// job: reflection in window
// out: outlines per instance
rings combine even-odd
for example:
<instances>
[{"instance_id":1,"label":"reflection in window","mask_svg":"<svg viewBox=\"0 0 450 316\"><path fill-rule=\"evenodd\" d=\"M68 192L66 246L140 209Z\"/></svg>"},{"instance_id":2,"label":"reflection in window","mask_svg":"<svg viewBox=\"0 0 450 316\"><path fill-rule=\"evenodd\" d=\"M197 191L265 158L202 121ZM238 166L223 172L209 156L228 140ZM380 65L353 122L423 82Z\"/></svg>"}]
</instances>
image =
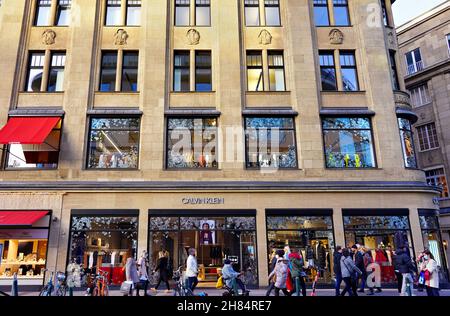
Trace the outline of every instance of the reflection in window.
<instances>
[{"instance_id":1,"label":"reflection in window","mask_svg":"<svg viewBox=\"0 0 450 316\"><path fill-rule=\"evenodd\" d=\"M295 135L294 119L286 117L247 117L245 120L245 125L247 168L297 168L297 159Z\"/></svg>"},{"instance_id":2,"label":"reflection in window","mask_svg":"<svg viewBox=\"0 0 450 316\"><path fill-rule=\"evenodd\" d=\"M113 26L122 25L121 4L121 0L107 0L106 7L106 14L105 25L108 26Z\"/></svg>"},{"instance_id":3,"label":"reflection in window","mask_svg":"<svg viewBox=\"0 0 450 316\"><path fill-rule=\"evenodd\" d=\"M97 169L138 169L140 126L140 118L91 118L90 125L88 152L88 168Z\"/></svg>"},{"instance_id":4,"label":"reflection in window","mask_svg":"<svg viewBox=\"0 0 450 316\"><path fill-rule=\"evenodd\" d=\"M327 117L322 120L324 137L326 168L372 168L376 167L373 145L370 118L354 117Z\"/></svg>"},{"instance_id":5,"label":"reflection in window","mask_svg":"<svg viewBox=\"0 0 450 316\"><path fill-rule=\"evenodd\" d=\"M190 51L174 51L174 82L173 91L190 91Z\"/></svg>"},{"instance_id":6,"label":"reflection in window","mask_svg":"<svg viewBox=\"0 0 450 316\"><path fill-rule=\"evenodd\" d=\"M50 24L51 4L52 0L38 0L37 3L35 21L34 25L37 26L49 26Z\"/></svg>"},{"instance_id":7,"label":"reflection in window","mask_svg":"<svg viewBox=\"0 0 450 316\"><path fill-rule=\"evenodd\" d=\"M279 26L281 25L280 16L280 7L279 0L264 0L265 9L266 25L267 26Z\"/></svg>"},{"instance_id":8,"label":"reflection in window","mask_svg":"<svg viewBox=\"0 0 450 316\"><path fill-rule=\"evenodd\" d=\"M284 62L283 51L268 51L269 77L269 83L270 91L285 91L285 81Z\"/></svg>"},{"instance_id":9,"label":"reflection in window","mask_svg":"<svg viewBox=\"0 0 450 316\"><path fill-rule=\"evenodd\" d=\"M127 3L127 8L126 25L129 26L139 26L141 23L141 0L128 0Z\"/></svg>"},{"instance_id":10,"label":"reflection in window","mask_svg":"<svg viewBox=\"0 0 450 316\"><path fill-rule=\"evenodd\" d=\"M259 0L244 0L245 20L246 26L259 26L260 24L259 9Z\"/></svg>"},{"instance_id":11,"label":"reflection in window","mask_svg":"<svg viewBox=\"0 0 450 316\"><path fill-rule=\"evenodd\" d=\"M340 61L343 87L345 91L355 91L359 90L359 88L357 72L355 56L354 52L348 51L340 51Z\"/></svg>"},{"instance_id":12,"label":"reflection in window","mask_svg":"<svg viewBox=\"0 0 450 316\"><path fill-rule=\"evenodd\" d=\"M58 92L63 91L64 73L66 57L65 53L52 53L51 64L47 88L47 91L52 92Z\"/></svg>"},{"instance_id":13,"label":"reflection in window","mask_svg":"<svg viewBox=\"0 0 450 316\"><path fill-rule=\"evenodd\" d=\"M212 91L212 80L211 59L211 51L196 51L195 54L195 91Z\"/></svg>"},{"instance_id":14,"label":"reflection in window","mask_svg":"<svg viewBox=\"0 0 450 316\"><path fill-rule=\"evenodd\" d=\"M439 147L439 143L437 134L436 129L435 123L431 123L417 127L420 149L422 151L434 149Z\"/></svg>"},{"instance_id":15,"label":"reflection in window","mask_svg":"<svg viewBox=\"0 0 450 316\"><path fill-rule=\"evenodd\" d=\"M334 59L334 55L333 51L319 51L320 67L321 76L322 90L325 91L336 91L337 89L336 72Z\"/></svg>"},{"instance_id":16,"label":"reflection in window","mask_svg":"<svg viewBox=\"0 0 450 316\"><path fill-rule=\"evenodd\" d=\"M247 51L247 79L248 83L247 87L248 91L263 91L264 89L263 69L262 56L262 51Z\"/></svg>"},{"instance_id":17,"label":"reflection in window","mask_svg":"<svg viewBox=\"0 0 450 316\"><path fill-rule=\"evenodd\" d=\"M168 126L167 139L167 168L198 168L202 169L207 168L214 169L218 167L218 163L216 154L217 142L217 118L168 118L167 122Z\"/></svg>"},{"instance_id":18,"label":"reflection in window","mask_svg":"<svg viewBox=\"0 0 450 316\"><path fill-rule=\"evenodd\" d=\"M450 197L449 193L449 189L444 169L442 168L436 168L438 169L426 170L425 173L427 182L429 185L441 187L442 188L442 192L440 197L443 199L449 198Z\"/></svg>"},{"instance_id":19,"label":"reflection in window","mask_svg":"<svg viewBox=\"0 0 450 316\"><path fill-rule=\"evenodd\" d=\"M69 25L70 18L71 0L58 0L57 9L56 25L59 26L65 26Z\"/></svg>"},{"instance_id":20,"label":"reflection in window","mask_svg":"<svg viewBox=\"0 0 450 316\"><path fill-rule=\"evenodd\" d=\"M136 92L138 84L138 73L139 53L137 52L123 51L123 55L122 76L121 91L126 91L124 92L131 91Z\"/></svg>"},{"instance_id":21,"label":"reflection in window","mask_svg":"<svg viewBox=\"0 0 450 316\"><path fill-rule=\"evenodd\" d=\"M196 1L195 10L195 25L198 26L209 26L211 22L210 21L210 0L194 0Z\"/></svg>"},{"instance_id":22,"label":"reflection in window","mask_svg":"<svg viewBox=\"0 0 450 316\"><path fill-rule=\"evenodd\" d=\"M26 91L31 92L37 92L41 91L42 81L45 62L45 52L35 52L30 54L27 79L26 87Z\"/></svg>"},{"instance_id":23,"label":"reflection in window","mask_svg":"<svg viewBox=\"0 0 450 316\"><path fill-rule=\"evenodd\" d=\"M175 26L189 26L190 24L190 0L175 0Z\"/></svg>"},{"instance_id":24,"label":"reflection in window","mask_svg":"<svg viewBox=\"0 0 450 316\"><path fill-rule=\"evenodd\" d=\"M61 133L62 121L60 120L56 125L42 144L14 144L9 146L7 164L7 168L11 168L18 169L23 168L46 169L56 169L58 166L60 147Z\"/></svg>"},{"instance_id":25,"label":"reflection in window","mask_svg":"<svg viewBox=\"0 0 450 316\"><path fill-rule=\"evenodd\" d=\"M348 7L348 0L333 0L334 15L335 25L338 26L349 26L350 24L349 12Z\"/></svg>"},{"instance_id":26,"label":"reflection in window","mask_svg":"<svg viewBox=\"0 0 450 316\"><path fill-rule=\"evenodd\" d=\"M405 167L410 168L418 168L417 163L415 151L414 146L414 142L411 122L407 119L402 118L398 118L398 122L400 130L400 134L402 143L402 147L404 156Z\"/></svg>"},{"instance_id":27,"label":"reflection in window","mask_svg":"<svg viewBox=\"0 0 450 316\"><path fill-rule=\"evenodd\" d=\"M314 15L315 25L318 26L328 26L330 25L328 9L328 5L327 0L314 0L313 5L314 3Z\"/></svg>"},{"instance_id":28,"label":"reflection in window","mask_svg":"<svg viewBox=\"0 0 450 316\"><path fill-rule=\"evenodd\" d=\"M117 68L117 52L106 51L102 53L101 71L100 78L100 91L104 92L108 92L115 91L116 82Z\"/></svg>"}]
</instances>

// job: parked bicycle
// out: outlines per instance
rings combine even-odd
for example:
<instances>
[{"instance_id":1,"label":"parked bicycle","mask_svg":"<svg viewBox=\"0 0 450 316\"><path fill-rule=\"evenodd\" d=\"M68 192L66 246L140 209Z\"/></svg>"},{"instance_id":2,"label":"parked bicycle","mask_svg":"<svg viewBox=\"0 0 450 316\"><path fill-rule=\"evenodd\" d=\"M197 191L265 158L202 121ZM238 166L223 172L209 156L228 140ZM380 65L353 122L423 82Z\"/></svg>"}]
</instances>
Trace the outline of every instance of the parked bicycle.
<instances>
[{"instance_id":1,"label":"parked bicycle","mask_svg":"<svg viewBox=\"0 0 450 316\"><path fill-rule=\"evenodd\" d=\"M66 277L64 272L58 271L56 272L56 276L55 278L55 274L52 270L50 276L50 277L47 283L40 292L38 296L53 296L51 295L60 296L65 296L67 291L67 286L65 281ZM49 271L48 269L45 269L44 272L45 273Z\"/></svg>"},{"instance_id":2,"label":"parked bicycle","mask_svg":"<svg viewBox=\"0 0 450 316\"><path fill-rule=\"evenodd\" d=\"M86 292L86 296L109 296L109 292L108 277L107 279L108 272L100 270L97 274L92 274L88 275L88 287Z\"/></svg>"},{"instance_id":3,"label":"parked bicycle","mask_svg":"<svg viewBox=\"0 0 450 316\"><path fill-rule=\"evenodd\" d=\"M194 296L194 295L191 289L187 286L182 274L182 267L181 265L178 269L173 272L173 277L171 278L175 281L174 296Z\"/></svg>"}]
</instances>

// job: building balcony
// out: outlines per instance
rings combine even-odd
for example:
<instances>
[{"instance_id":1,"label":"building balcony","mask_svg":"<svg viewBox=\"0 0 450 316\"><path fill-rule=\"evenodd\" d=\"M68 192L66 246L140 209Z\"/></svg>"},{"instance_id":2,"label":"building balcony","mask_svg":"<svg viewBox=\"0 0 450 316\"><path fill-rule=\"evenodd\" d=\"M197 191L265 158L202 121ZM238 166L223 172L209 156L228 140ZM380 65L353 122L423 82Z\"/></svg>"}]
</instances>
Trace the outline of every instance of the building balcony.
<instances>
[{"instance_id":1,"label":"building balcony","mask_svg":"<svg viewBox=\"0 0 450 316\"><path fill-rule=\"evenodd\" d=\"M411 100L409 93L403 91L397 90L394 91L395 104L397 108L402 108L411 110L412 109Z\"/></svg>"},{"instance_id":2,"label":"building balcony","mask_svg":"<svg viewBox=\"0 0 450 316\"><path fill-rule=\"evenodd\" d=\"M425 68L423 62L424 61L419 61L413 64L408 65L407 70L407 74L408 76L423 70Z\"/></svg>"}]
</instances>

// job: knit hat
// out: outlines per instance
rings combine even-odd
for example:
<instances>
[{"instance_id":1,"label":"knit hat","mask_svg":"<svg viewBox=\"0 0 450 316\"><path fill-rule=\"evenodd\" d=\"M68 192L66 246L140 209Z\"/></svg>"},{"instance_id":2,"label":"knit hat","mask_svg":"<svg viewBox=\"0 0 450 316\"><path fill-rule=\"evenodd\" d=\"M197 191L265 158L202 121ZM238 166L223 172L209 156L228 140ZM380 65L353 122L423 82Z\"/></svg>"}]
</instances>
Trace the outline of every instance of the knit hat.
<instances>
[{"instance_id":1,"label":"knit hat","mask_svg":"<svg viewBox=\"0 0 450 316\"><path fill-rule=\"evenodd\" d=\"M231 261L229 259L225 259L224 262L224 264L231 264Z\"/></svg>"}]
</instances>

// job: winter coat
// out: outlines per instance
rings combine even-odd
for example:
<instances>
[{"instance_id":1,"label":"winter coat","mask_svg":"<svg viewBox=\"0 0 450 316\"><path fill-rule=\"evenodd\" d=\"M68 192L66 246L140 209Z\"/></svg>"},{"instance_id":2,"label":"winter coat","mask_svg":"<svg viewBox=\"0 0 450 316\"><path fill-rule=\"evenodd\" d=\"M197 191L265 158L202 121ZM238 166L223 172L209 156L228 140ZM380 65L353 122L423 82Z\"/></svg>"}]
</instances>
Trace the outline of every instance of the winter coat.
<instances>
[{"instance_id":1,"label":"winter coat","mask_svg":"<svg viewBox=\"0 0 450 316\"><path fill-rule=\"evenodd\" d=\"M354 256L355 260L354 262L357 267L362 271L366 270L365 269L364 261L364 257L362 253L359 251L358 250Z\"/></svg>"},{"instance_id":2,"label":"winter coat","mask_svg":"<svg viewBox=\"0 0 450 316\"><path fill-rule=\"evenodd\" d=\"M289 256L289 265L291 276L292 278L301 277L301 273L303 270L303 261L301 257L298 253L291 253Z\"/></svg>"},{"instance_id":3,"label":"winter coat","mask_svg":"<svg viewBox=\"0 0 450 316\"><path fill-rule=\"evenodd\" d=\"M273 277L274 274L276 277L275 287L282 289L286 289L286 284L288 267L287 262L285 259L279 258L276 265L274 269L269 276L269 279Z\"/></svg>"},{"instance_id":4,"label":"winter coat","mask_svg":"<svg viewBox=\"0 0 450 316\"><path fill-rule=\"evenodd\" d=\"M362 273L362 272L355 264L350 256L349 257L345 257L343 256L342 255L340 263L342 276L343 278L350 277L356 272L359 275L363 274Z\"/></svg>"},{"instance_id":5,"label":"winter coat","mask_svg":"<svg viewBox=\"0 0 450 316\"><path fill-rule=\"evenodd\" d=\"M342 257L342 253L340 253L337 251L335 251L333 256L334 264L334 265L333 269L336 276L340 276L341 274L341 269L340 262Z\"/></svg>"},{"instance_id":6,"label":"winter coat","mask_svg":"<svg viewBox=\"0 0 450 316\"><path fill-rule=\"evenodd\" d=\"M429 261L424 261L421 266L421 270L423 271L428 270L428 271L431 275L430 274L430 279L426 281L426 286L439 289L439 273L437 267L437 262L432 259L427 260Z\"/></svg>"},{"instance_id":7,"label":"winter coat","mask_svg":"<svg viewBox=\"0 0 450 316\"><path fill-rule=\"evenodd\" d=\"M306 258L307 260L314 259L314 251L312 247L310 246L308 246L306 250Z\"/></svg>"},{"instance_id":8,"label":"winter coat","mask_svg":"<svg viewBox=\"0 0 450 316\"><path fill-rule=\"evenodd\" d=\"M139 278L137 270L136 262L133 257L132 259L131 257L127 259L125 268L126 276L126 281L130 281L134 283L135 284L139 282Z\"/></svg>"},{"instance_id":9,"label":"winter coat","mask_svg":"<svg viewBox=\"0 0 450 316\"><path fill-rule=\"evenodd\" d=\"M158 259L157 267L156 267L155 271L159 271L161 280L166 281L169 279L168 263L169 259L166 257L160 257L162 258Z\"/></svg>"},{"instance_id":10,"label":"winter coat","mask_svg":"<svg viewBox=\"0 0 450 316\"><path fill-rule=\"evenodd\" d=\"M139 279L148 280L148 272L147 261L145 257L141 257L139 260L138 264L139 266L139 272L138 270Z\"/></svg>"},{"instance_id":11,"label":"winter coat","mask_svg":"<svg viewBox=\"0 0 450 316\"><path fill-rule=\"evenodd\" d=\"M408 255L404 252L400 250L399 249L394 257L394 268L400 273L404 274L413 272L415 269L414 264Z\"/></svg>"},{"instance_id":12,"label":"winter coat","mask_svg":"<svg viewBox=\"0 0 450 316\"><path fill-rule=\"evenodd\" d=\"M186 273L185 272L186 277L197 277L198 273L198 265L197 260L195 256L190 255L187 260L187 264Z\"/></svg>"},{"instance_id":13,"label":"winter coat","mask_svg":"<svg viewBox=\"0 0 450 316\"><path fill-rule=\"evenodd\" d=\"M227 286L231 288L233 285L233 280L237 278L240 274L234 270L231 264L225 264L223 267L222 271L222 275L223 279L226 283Z\"/></svg>"}]
</instances>

